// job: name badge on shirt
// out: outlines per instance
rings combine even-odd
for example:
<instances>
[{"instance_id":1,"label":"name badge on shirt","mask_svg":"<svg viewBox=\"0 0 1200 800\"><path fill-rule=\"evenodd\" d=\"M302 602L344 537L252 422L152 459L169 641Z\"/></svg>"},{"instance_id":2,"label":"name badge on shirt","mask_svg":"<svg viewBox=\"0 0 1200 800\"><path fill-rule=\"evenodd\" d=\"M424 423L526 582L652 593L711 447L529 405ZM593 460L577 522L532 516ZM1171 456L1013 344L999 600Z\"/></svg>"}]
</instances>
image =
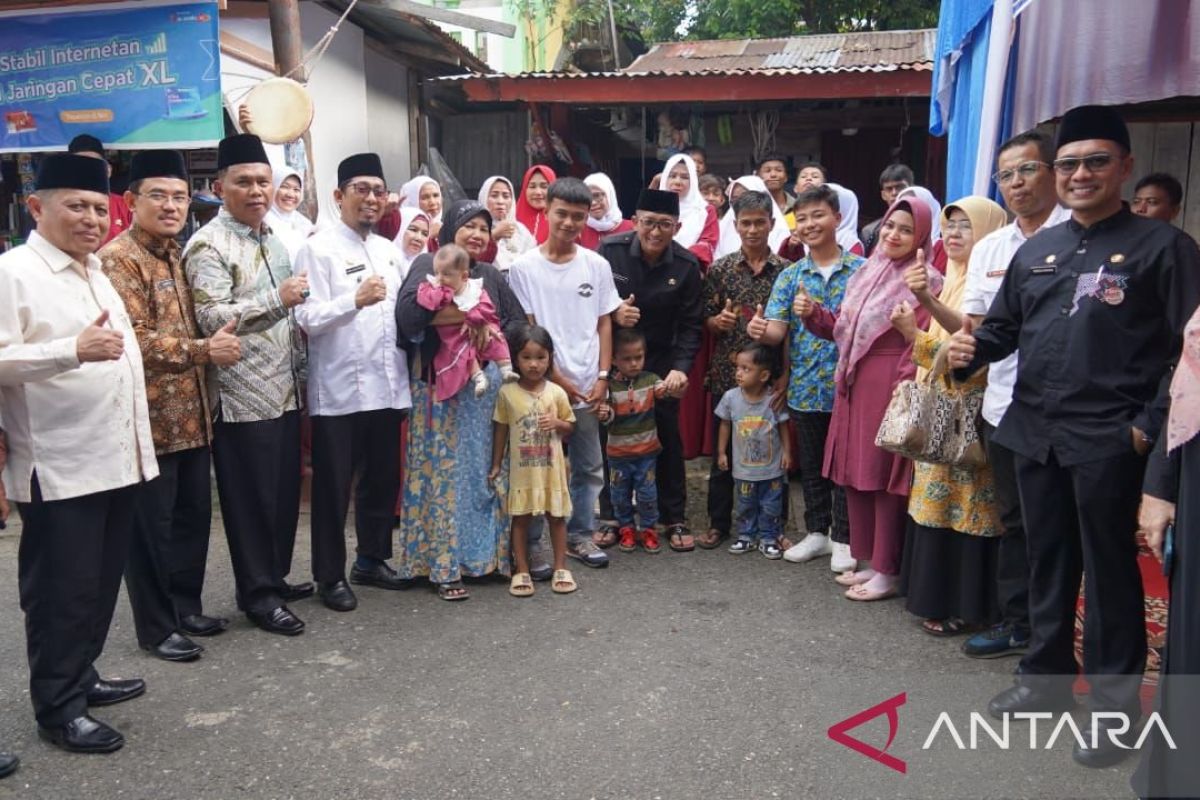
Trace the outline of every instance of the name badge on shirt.
<instances>
[{"instance_id":1,"label":"name badge on shirt","mask_svg":"<svg viewBox=\"0 0 1200 800\"><path fill-rule=\"evenodd\" d=\"M1057 272L1057 267L1051 263L1047 265L1033 266L1030 271L1033 275L1053 274Z\"/></svg>"},{"instance_id":2,"label":"name badge on shirt","mask_svg":"<svg viewBox=\"0 0 1200 800\"><path fill-rule=\"evenodd\" d=\"M1001 277L1005 275L1007 271L1007 267L997 269L993 270L986 271L986 277L990 278Z\"/></svg>"},{"instance_id":3,"label":"name badge on shirt","mask_svg":"<svg viewBox=\"0 0 1200 800\"><path fill-rule=\"evenodd\" d=\"M366 270L366 264L359 264L354 266L349 267L345 270L347 275L352 275Z\"/></svg>"},{"instance_id":4,"label":"name badge on shirt","mask_svg":"<svg viewBox=\"0 0 1200 800\"><path fill-rule=\"evenodd\" d=\"M171 290L175 288L175 279L166 279L159 281L156 285L156 289L161 291L166 290Z\"/></svg>"}]
</instances>

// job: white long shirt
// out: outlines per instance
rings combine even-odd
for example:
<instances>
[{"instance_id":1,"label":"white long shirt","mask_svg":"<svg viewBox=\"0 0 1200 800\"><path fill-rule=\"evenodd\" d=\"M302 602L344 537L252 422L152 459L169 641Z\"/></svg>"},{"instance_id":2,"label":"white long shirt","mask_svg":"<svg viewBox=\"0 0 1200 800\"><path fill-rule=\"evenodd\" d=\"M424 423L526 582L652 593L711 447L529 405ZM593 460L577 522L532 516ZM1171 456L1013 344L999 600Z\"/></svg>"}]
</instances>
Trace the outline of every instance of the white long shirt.
<instances>
[{"instance_id":1,"label":"white long shirt","mask_svg":"<svg viewBox=\"0 0 1200 800\"><path fill-rule=\"evenodd\" d=\"M963 312L985 317L999 291L1013 256L1027 238L1015 221L989 234L975 244L970 257L962 304ZM1015 352L1003 360L989 365L988 381L981 413L985 420L994 427L998 427L1011 402L1017 374L1019 352ZM1070 211L1058 205L1034 235L1043 230L1066 221L1070 218Z\"/></svg>"},{"instance_id":2,"label":"white long shirt","mask_svg":"<svg viewBox=\"0 0 1200 800\"><path fill-rule=\"evenodd\" d=\"M407 271L398 248L382 236L371 234L365 239L341 221L310 236L298 252L293 265L294 274L308 274L310 297L295 309L296 320L308 337L309 367L308 387L309 415L332 416L384 409L404 409L412 406L405 352L396 346L395 304L398 291ZM384 277L387 287L387 300L359 309L354 297L361 283L374 274Z\"/></svg>"},{"instance_id":3,"label":"white long shirt","mask_svg":"<svg viewBox=\"0 0 1200 800\"><path fill-rule=\"evenodd\" d=\"M10 500L31 502L31 480L35 470L43 500L67 499L129 486L159 475L150 426L143 366L138 342L122 300L102 271L100 259L91 254L83 265L33 231L26 244L0 256L0 412L8 439L8 460L3 479ZM77 337L107 309L110 314L108 326L124 335L124 352L119 360L81 363L76 353Z\"/></svg>"}]
</instances>

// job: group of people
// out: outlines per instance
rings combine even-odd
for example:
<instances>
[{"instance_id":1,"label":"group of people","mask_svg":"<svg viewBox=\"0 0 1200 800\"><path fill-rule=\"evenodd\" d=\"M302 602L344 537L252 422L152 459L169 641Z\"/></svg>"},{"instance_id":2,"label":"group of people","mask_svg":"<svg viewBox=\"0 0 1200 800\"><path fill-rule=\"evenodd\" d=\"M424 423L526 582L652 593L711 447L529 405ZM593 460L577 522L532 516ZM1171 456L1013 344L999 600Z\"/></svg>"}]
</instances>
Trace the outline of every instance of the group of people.
<instances>
[{"instance_id":1,"label":"group of people","mask_svg":"<svg viewBox=\"0 0 1200 800\"><path fill-rule=\"evenodd\" d=\"M168 661L193 661L229 620L204 614L201 601L211 519L209 472L214 470L240 610L263 631L296 636L306 625L287 604L315 594L336 612L356 608L355 585L396 591L425 578L445 601L470 597L463 577L504 574L514 597L578 589L567 560L605 568L611 546L626 552L720 548L798 563L826 557L849 601L880 601L900 594L930 636L967 635L966 656L1022 655L1016 683L988 705L994 715L1069 707L1076 597L1087 572L1084 660L1094 709L1139 713L1137 693L1146 653L1136 531L1158 549L1181 501L1172 590L1189 597L1193 526L1185 497L1198 428L1200 255L1190 236L1159 220L1179 211L1179 186L1159 176L1139 184L1132 212L1120 198L1133 164L1125 123L1110 109L1084 106L1065 115L1055 140L1029 130L999 147L994 178L1008 210L981 196L940 205L904 165L889 165L879 178L887 213L859 233L856 198L816 164L805 165L790 188L786 160L771 155L726 188L706 174L703 151L673 155L627 220L608 176L560 177L538 164L516 184L493 175L473 199L444 206L437 181L417 176L392 196L377 154L352 154L338 166L335 221L315 227L300 211L303 176L272 167L261 141L246 133L225 138L218 149L220 213L180 247L191 186L179 152L139 151L131 163L127 230L112 239L107 164L77 152L46 156L28 204L37 226L26 244L0 257L0 419L9 443L3 485L23 518L19 568L34 708L41 737L71 752L113 752L124 738L88 710L141 695L145 682L105 680L95 672L124 576L141 647ZM875 444L893 389L910 379L981 399L986 465L914 463ZM688 439L714 442L707 496L708 529L695 536L685 522ZM300 502L302 438L312 448L312 581L289 582ZM1194 653L1171 648L1195 627L1172 611L1166 670L1195 671ZM798 472L805 503L797 541L788 536L788 477ZM1089 767L1115 763L1125 752L1102 741L1074 752ZM357 549L348 568L344 528L353 498Z\"/></svg>"}]
</instances>

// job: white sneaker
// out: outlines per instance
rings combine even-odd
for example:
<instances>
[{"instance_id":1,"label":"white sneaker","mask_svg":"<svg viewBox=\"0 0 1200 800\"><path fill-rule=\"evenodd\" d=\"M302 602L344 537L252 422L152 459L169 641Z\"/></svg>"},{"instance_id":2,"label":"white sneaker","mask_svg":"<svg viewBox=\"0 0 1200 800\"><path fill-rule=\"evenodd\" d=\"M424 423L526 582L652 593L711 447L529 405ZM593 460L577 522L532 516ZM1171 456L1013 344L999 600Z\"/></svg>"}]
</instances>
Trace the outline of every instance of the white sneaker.
<instances>
[{"instance_id":1,"label":"white sneaker","mask_svg":"<svg viewBox=\"0 0 1200 800\"><path fill-rule=\"evenodd\" d=\"M855 570L857 567L857 560L851 555L850 544L836 543L835 541L832 546L831 570L836 573L842 573L848 570Z\"/></svg>"},{"instance_id":2,"label":"white sneaker","mask_svg":"<svg viewBox=\"0 0 1200 800\"><path fill-rule=\"evenodd\" d=\"M829 537L824 534L810 532L804 539L786 550L783 557L786 561L794 563L803 563L820 556L830 555L833 551Z\"/></svg>"}]
</instances>

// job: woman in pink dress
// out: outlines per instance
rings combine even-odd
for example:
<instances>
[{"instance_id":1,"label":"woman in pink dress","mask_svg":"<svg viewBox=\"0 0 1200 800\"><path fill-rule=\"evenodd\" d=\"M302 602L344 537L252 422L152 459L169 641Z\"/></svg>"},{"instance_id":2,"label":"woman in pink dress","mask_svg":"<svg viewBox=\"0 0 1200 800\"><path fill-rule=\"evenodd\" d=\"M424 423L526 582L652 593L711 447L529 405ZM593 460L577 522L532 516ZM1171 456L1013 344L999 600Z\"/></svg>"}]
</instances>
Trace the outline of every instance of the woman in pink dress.
<instances>
[{"instance_id":1,"label":"woman in pink dress","mask_svg":"<svg viewBox=\"0 0 1200 800\"><path fill-rule=\"evenodd\" d=\"M901 569L907 502L912 473L911 461L878 448L873 442L896 384L915 375L910 346L890 322L891 312L904 301L915 309L919 328L928 328L929 316L906 285L903 272L917 259L923 261L929 250L932 215L928 206L918 198L906 197L891 205L880 226L880 241L871 257L852 275L839 313L833 313L804 294L797 295L792 308L813 334L835 341L840 354L835 374L835 399L825 454L823 474L846 490L851 550L854 559L870 561L869 567L844 572L835 579L847 588L846 598L862 601L881 600L895 595ZM931 292L940 293L943 276L927 264Z\"/></svg>"}]
</instances>

